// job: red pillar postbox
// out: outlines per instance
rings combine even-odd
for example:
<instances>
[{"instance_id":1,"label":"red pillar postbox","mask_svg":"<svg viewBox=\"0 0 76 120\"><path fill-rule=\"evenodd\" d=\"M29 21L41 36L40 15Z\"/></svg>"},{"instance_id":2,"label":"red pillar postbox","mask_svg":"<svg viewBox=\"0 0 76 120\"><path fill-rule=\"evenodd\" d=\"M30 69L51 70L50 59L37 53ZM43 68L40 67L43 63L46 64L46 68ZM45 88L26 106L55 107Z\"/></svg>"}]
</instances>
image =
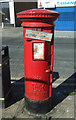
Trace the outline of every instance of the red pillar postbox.
<instances>
[{"instance_id":1,"label":"red pillar postbox","mask_svg":"<svg viewBox=\"0 0 76 120\"><path fill-rule=\"evenodd\" d=\"M51 99L52 87L52 82L53 64L53 53L54 35L54 24L53 22L59 17L59 13L53 11L41 9L33 9L29 10L23 11L19 13L17 13L17 17L18 19L19 17L22 22L23 30L23 34L24 52L24 69L25 87L25 98L26 108L33 112L39 113L48 112L49 110L49 103Z\"/></svg>"}]
</instances>

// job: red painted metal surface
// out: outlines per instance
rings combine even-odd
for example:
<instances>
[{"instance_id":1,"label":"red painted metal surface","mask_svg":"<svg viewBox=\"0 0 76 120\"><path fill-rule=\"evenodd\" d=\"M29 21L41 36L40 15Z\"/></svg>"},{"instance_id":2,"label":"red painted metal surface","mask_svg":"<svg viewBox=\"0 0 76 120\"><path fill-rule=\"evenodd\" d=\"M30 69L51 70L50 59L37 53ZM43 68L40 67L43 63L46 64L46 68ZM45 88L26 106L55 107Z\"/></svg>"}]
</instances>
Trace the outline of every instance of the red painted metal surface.
<instances>
[{"instance_id":1,"label":"red painted metal surface","mask_svg":"<svg viewBox=\"0 0 76 120\"><path fill-rule=\"evenodd\" d=\"M22 22L22 26L29 27L49 27L53 25L53 20L54 22L57 18L58 16L59 18L59 13L53 11L41 9L31 9L33 10L29 10L23 11L19 13L17 13L17 18L20 18L23 23ZM50 23L51 21L51 25Z\"/></svg>"},{"instance_id":2,"label":"red painted metal surface","mask_svg":"<svg viewBox=\"0 0 76 120\"><path fill-rule=\"evenodd\" d=\"M44 18L45 18L46 21L46 18L49 18L53 21L55 21L59 15L59 13L53 11L41 9L33 9L31 10L32 9L28 10L17 13L18 18L32 18L32 21L34 17L35 19L38 18L36 19L41 18L39 19Z\"/></svg>"},{"instance_id":3,"label":"red painted metal surface","mask_svg":"<svg viewBox=\"0 0 76 120\"><path fill-rule=\"evenodd\" d=\"M24 69L25 85L25 96L32 100L39 101L45 100L51 97L52 89L52 81L53 65L53 53L54 37L54 26L53 21L55 21L59 15L60 14L52 11L40 9L32 9L34 10L29 10L18 13L17 16L23 23L22 22L23 30L23 34L24 50ZM51 42L50 42L39 40L28 38L25 37L26 32L26 28L27 29L33 30L40 31L48 33L52 33L53 34ZM39 59L40 60L34 60L33 57L33 43L44 43L44 58L43 60Z\"/></svg>"}]
</instances>

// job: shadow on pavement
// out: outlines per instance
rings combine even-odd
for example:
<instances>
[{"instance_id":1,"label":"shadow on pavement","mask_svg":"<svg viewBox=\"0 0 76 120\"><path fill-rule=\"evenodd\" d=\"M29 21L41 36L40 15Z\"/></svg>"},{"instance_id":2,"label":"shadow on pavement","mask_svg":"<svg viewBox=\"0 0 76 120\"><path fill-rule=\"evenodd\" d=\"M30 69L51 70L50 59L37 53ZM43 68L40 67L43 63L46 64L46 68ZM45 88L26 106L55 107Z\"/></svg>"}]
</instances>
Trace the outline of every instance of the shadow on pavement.
<instances>
[{"instance_id":1,"label":"shadow on pavement","mask_svg":"<svg viewBox=\"0 0 76 120\"><path fill-rule=\"evenodd\" d=\"M11 84L11 90L8 98L7 99L6 101L5 99L5 107L8 107L13 104L17 102L18 101L20 101L23 97L24 99L24 78L19 79L21 80L12 80L12 82L15 82Z\"/></svg>"},{"instance_id":2,"label":"shadow on pavement","mask_svg":"<svg viewBox=\"0 0 76 120\"><path fill-rule=\"evenodd\" d=\"M76 71L74 74L67 79L57 87L56 88L52 88L52 108L50 109L52 109L58 104L61 102L69 95L73 92L75 92L75 88L76 86L74 86L76 82L75 80L76 76ZM11 86L12 89L11 90L10 97L7 102L6 107L8 107L13 104L17 102L18 101L20 101L23 97L24 99L24 78L19 79L21 80L11 80L15 82L13 83L12 84L12 88ZM59 76L58 72L54 72L53 75L53 82L55 82L59 77Z\"/></svg>"},{"instance_id":3,"label":"shadow on pavement","mask_svg":"<svg viewBox=\"0 0 76 120\"><path fill-rule=\"evenodd\" d=\"M75 94L76 85L75 87L76 81L75 80L76 76L76 72L72 75L62 83L57 87L56 88L52 88L52 109L58 104L64 100L68 95L72 95L71 96Z\"/></svg>"}]
</instances>

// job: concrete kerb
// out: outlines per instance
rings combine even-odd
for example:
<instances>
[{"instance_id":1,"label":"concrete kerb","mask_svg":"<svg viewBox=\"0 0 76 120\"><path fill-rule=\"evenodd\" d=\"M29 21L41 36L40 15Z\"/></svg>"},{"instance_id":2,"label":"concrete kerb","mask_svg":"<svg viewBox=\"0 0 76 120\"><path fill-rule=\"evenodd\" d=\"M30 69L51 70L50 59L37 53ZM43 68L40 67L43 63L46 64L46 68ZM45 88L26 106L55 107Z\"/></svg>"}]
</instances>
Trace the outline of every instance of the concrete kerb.
<instances>
[{"instance_id":1,"label":"concrete kerb","mask_svg":"<svg viewBox=\"0 0 76 120\"><path fill-rule=\"evenodd\" d=\"M55 39L56 38L58 37L61 38L59 37L64 38L76 38L76 31L56 31L55 29L54 34Z\"/></svg>"}]
</instances>

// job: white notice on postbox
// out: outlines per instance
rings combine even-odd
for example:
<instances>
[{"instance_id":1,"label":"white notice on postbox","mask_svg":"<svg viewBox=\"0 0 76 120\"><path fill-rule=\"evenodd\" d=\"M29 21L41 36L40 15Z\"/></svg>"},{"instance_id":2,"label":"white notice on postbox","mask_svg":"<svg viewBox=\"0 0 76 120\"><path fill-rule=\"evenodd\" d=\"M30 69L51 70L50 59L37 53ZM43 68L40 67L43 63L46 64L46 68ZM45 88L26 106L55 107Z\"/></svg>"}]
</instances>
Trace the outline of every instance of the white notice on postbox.
<instances>
[{"instance_id":1,"label":"white notice on postbox","mask_svg":"<svg viewBox=\"0 0 76 120\"><path fill-rule=\"evenodd\" d=\"M47 41L51 42L52 37L52 33L50 33L38 31L26 29L25 37L27 38L36 39L40 40Z\"/></svg>"}]
</instances>

